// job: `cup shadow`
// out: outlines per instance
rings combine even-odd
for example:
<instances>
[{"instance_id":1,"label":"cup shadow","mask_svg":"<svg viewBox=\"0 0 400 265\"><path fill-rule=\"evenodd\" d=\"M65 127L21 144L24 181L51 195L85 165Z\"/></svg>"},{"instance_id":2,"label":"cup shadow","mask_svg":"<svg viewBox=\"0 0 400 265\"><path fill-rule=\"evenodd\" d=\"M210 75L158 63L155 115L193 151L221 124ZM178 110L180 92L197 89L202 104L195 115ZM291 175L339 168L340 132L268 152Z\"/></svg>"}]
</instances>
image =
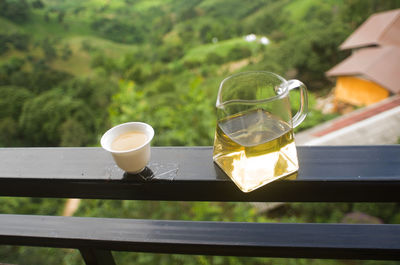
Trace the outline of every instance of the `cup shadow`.
<instances>
[{"instance_id":1,"label":"cup shadow","mask_svg":"<svg viewBox=\"0 0 400 265\"><path fill-rule=\"evenodd\" d=\"M131 181L142 182L152 180L154 177L154 173L149 167L145 167L144 170L138 173L132 174L133 173L124 172L123 177L122 179L126 181Z\"/></svg>"}]
</instances>

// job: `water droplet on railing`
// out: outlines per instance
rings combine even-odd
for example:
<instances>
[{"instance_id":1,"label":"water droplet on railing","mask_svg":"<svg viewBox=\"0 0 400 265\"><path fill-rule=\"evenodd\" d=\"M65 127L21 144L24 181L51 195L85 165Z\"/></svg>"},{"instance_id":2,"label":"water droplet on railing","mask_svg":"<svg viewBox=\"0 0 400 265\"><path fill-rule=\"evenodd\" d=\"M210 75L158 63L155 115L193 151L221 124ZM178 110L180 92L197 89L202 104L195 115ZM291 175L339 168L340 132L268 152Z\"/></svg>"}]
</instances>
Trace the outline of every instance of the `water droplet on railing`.
<instances>
[{"instance_id":1,"label":"water droplet on railing","mask_svg":"<svg viewBox=\"0 0 400 265\"><path fill-rule=\"evenodd\" d=\"M155 162L148 164L148 169L153 173L150 175L146 174L146 170L139 174L143 175L143 178L147 180L167 180L171 181L174 180L177 175L179 168L178 164L176 163L164 163L162 164Z\"/></svg>"}]
</instances>

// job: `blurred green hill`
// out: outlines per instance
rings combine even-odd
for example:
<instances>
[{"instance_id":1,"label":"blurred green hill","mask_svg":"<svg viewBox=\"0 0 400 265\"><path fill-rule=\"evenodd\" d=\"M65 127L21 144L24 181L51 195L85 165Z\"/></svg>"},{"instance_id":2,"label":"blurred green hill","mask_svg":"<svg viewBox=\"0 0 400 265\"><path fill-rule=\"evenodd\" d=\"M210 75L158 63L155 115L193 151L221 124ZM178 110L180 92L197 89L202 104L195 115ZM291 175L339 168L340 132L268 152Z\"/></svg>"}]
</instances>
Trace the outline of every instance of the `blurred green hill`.
<instances>
[{"instance_id":1,"label":"blurred green hill","mask_svg":"<svg viewBox=\"0 0 400 265\"><path fill-rule=\"evenodd\" d=\"M324 72L348 56L337 47L366 19L373 13L400 7L400 0L279 0L193 0L183 1L159 0L0 0L0 147L33 146L99 146L99 136L113 125L128 121L142 121L152 124L156 133L153 145L212 145L216 121L214 107L219 83L227 76L240 71L261 70L276 72L287 79L295 78L303 81L310 89L310 113L298 130L308 128L333 117L324 115L314 107L316 97L329 93L333 83L325 77ZM287 204L272 214L260 213L250 204L196 202L148 202L83 200L76 215L109 217L225 221L284 222L340 222L347 212L363 212L389 223L399 223L399 206L394 204L378 205L366 204ZM384 264L373 262L290 259L259 259L172 255L158 255L138 253L117 253L116 260L121 264L355 264ZM67 250L2 246L0 250L0 262L23 264L82 264L79 253ZM58 215L62 213L65 200L22 198L0 198L0 212L6 213ZM295 110L300 96L291 92L291 100Z\"/></svg>"},{"instance_id":2,"label":"blurred green hill","mask_svg":"<svg viewBox=\"0 0 400 265\"><path fill-rule=\"evenodd\" d=\"M311 113L300 129L310 127L331 117L326 117L312 108L314 94L326 94L333 84L325 78L324 72L348 55L337 50L340 43L365 19L374 12L399 7L399 1L371 1L351 0L346 1L286 0L281 1L259 0L245 2L237 0L148 1L144 0L85 1L70 0L1 0L0 6L0 88L2 92L0 106L5 107L10 100L10 87L31 92L30 97L14 103L20 107L10 116L6 110L0 116L0 128L11 128L0 133L0 146L77 146L97 145L99 136L107 128L116 123L131 120L143 120L154 124L157 131L170 135L156 141L156 145L208 145L212 143L214 120L213 106L219 82L225 77L237 71L254 70L273 71L287 78L299 78L312 90ZM143 107L132 101L122 102L120 97L142 97ZM58 105L62 102L78 106L70 111L64 111ZM193 122L180 122L182 113ZM39 101L46 105L39 111L36 107ZM123 86L129 83L131 88L128 92ZM262 38L268 40L268 44L260 42ZM299 96L293 95L293 102Z\"/></svg>"}]
</instances>

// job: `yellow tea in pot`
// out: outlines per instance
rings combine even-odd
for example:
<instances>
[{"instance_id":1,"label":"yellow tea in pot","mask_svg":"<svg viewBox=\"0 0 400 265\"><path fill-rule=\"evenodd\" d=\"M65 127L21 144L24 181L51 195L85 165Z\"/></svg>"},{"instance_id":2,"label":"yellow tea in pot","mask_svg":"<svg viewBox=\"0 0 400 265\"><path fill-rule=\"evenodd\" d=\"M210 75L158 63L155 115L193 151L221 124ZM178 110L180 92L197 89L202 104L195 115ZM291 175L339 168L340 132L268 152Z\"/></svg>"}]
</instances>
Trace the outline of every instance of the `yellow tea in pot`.
<instances>
[{"instance_id":1,"label":"yellow tea in pot","mask_svg":"<svg viewBox=\"0 0 400 265\"><path fill-rule=\"evenodd\" d=\"M288 175L297 171L299 167L292 126L282 120L275 117L271 114L261 109L254 110L226 117L218 121L215 138L214 147L213 159L219 166L234 182L242 191L249 192L272 181Z\"/></svg>"}]
</instances>

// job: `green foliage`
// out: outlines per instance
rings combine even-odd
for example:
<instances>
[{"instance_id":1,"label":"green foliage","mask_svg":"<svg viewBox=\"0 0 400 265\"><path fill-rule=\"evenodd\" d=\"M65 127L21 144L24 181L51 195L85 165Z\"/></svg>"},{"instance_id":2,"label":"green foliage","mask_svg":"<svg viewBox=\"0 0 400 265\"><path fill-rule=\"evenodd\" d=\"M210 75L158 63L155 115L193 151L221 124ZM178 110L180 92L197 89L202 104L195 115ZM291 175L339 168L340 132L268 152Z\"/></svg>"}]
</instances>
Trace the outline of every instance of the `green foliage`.
<instances>
[{"instance_id":1,"label":"green foliage","mask_svg":"<svg viewBox=\"0 0 400 265\"><path fill-rule=\"evenodd\" d=\"M46 61L50 62L51 61L57 57L57 54L55 49L53 45L48 38L47 38L43 40L41 47L44 53Z\"/></svg>"},{"instance_id":2,"label":"green foliage","mask_svg":"<svg viewBox=\"0 0 400 265\"><path fill-rule=\"evenodd\" d=\"M338 63L348 55L347 53L340 53L337 51L338 47L351 32L351 28L347 24L343 24L340 14L336 11L336 7L328 2L324 2L317 5L315 3L308 6L308 9L303 10L304 16L299 21L287 16L286 20L280 28L281 34L284 37L279 37L279 41L271 45L264 53L264 59L260 62L263 68L283 74L291 70L295 70L299 79L303 81L312 90L321 90L331 85L325 76L325 72L334 65Z\"/></svg>"},{"instance_id":3,"label":"green foliage","mask_svg":"<svg viewBox=\"0 0 400 265\"><path fill-rule=\"evenodd\" d=\"M31 5L32 5L33 8L41 9L45 7L44 3L40 0L34 0Z\"/></svg>"},{"instance_id":4,"label":"green foliage","mask_svg":"<svg viewBox=\"0 0 400 265\"><path fill-rule=\"evenodd\" d=\"M24 137L29 142L34 146L57 146L63 137L59 134L65 133L61 129L63 124L69 119L72 119L80 123L86 124L90 128L93 124L94 117L87 106L83 101L77 100L65 95L61 89L54 89L41 94L25 103L19 121Z\"/></svg>"},{"instance_id":5,"label":"green foliage","mask_svg":"<svg viewBox=\"0 0 400 265\"><path fill-rule=\"evenodd\" d=\"M130 121L144 121L155 127L154 145L211 145L215 126L214 106L219 82L225 77L235 72L249 70L265 70L275 72L288 79L295 78L302 80L310 90L310 113L297 130L308 128L333 117L315 110L315 93L331 88L332 84L323 73L349 55L336 49L371 13L400 7L400 1L356 0L337 1L295 0L257 0L244 3L240 0L150 1L145 0L81 1L0 0L0 146L87 146L98 145L99 136L112 125ZM172 202L147 202L84 200L76 215L85 216L217 221L292 222L341 222L347 213L361 212L378 218L388 223L400 223L398 204L286 204L277 210L266 214L258 212L253 206L246 203ZM120 264L163 264L348 264L344 261L292 259L250 259L246 258L124 253L113 253ZM83 264L78 251L34 248L0 247L0 261L19 264ZM0 211L6 213L49 214L60 215L64 201L21 198L4 198L0 204ZM265 47L257 41L247 42L242 37L251 33L268 37L272 42ZM299 94L291 92L293 112L298 110ZM378 264L373 261L364 263L355 261L351 264ZM81 73L74 68L87 66Z\"/></svg>"},{"instance_id":6,"label":"green foliage","mask_svg":"<svg viewBox=\"0 0 400 265\"><path fill-rule=\"evenodd\" d=\"M20 138L18 122L18 118L21 112L23 104L27 100L32 96L31 92L24 88L11 86L0 86L0 90L3 96L0 99L0 146L4 147L7 146L20 146Z\"/></svg>"},{"instance_id":7,"label":"green foliage","mask_svg":"<svg viewBox=\"0 0 400 265\"><path fill-rule=\"evenodd\" d=\"M109 125L107 108L111 102L111 98L117 89L117 85L108 79L99 77L95 79L84 78L84 79L75 78L65 83L63 83L62 88L68 95L77 100L82 101L91 112L91 117L95 117L90 122L94 122L94 130L93 127L88 135L88 143L95 144L97 140L95 136L97 135L101 135ZM85 125L86 130L90 128Z\"/></svg>"},{"instance_id":8,"label":"green foliage","mask_svg":"<svg viewBox=\"0 0 400 265\"><path fill-rule=\"evenodd\" d=\"M143 33L139 27L132 23L131 24L115 19L101 18L92 22L91 27L102 36L108 39L119 42L126 43L141 43L143 40Z\"/></svg>"},{"instance_id":9,"label":"green foliage","mask_svg":"<svg viewBox=\"0 0 400 265\"><path fill-rule=\"evenodd\" d=\"M0 88L2 96L0 99L0 119L10 117L16 119L18 118L21 112L22 107L25 101L32 97L32 92L26 89L21 87L11 86L1 86Z\"/></svg>"},{"instance_id":10,"label":"green foliage","mask_svg":"<svg viewBox=\"0 0 400 265\"><path fill-rule=\"evenodd\" d=\"M311 128L315 126L324 122L324 121L332 119L338 116L338 114L323 114L320 110L315 109L316 101L315 95L309 91L308 94L308 111L307 115L305 119L294 131L297 132ZM300 107L300 92L297 90L292 90L289 95L290 99L290 102L292 110L292 117L296 114Z\"/></svg>"},{"instance_id":11,"label":"green foliage","mask_svg":"<svg viewBox=\"0 0 400 265\"><path fill-rule=\"evenodd\" d=\"M112 84L105 82L94 82L90 80L74 80L65 83L59 88L54 88L26 101L23 106L22 112L19 118L19 124L25 141L34 146L85 146L91 144L97 140L97 136L107 127L107 113L102 110L108 107L113 87Z\"/></svg>"},{"instance_id":12,"label":"green foliage","mask_svg":"<svg viewBox=\"0 0 400 265\"><path fill-rule=\"evenodd\" d=\"M49 90L60 83L72 77L67 73L50 68L46 62L42 60L37 60L37 62L34 58L32 62L16 57L12 57L11 59L0 65L0 86L15 86L24 87L28 89L36 94ZM32 71L25 71L24 69L27 65L31 65L33 69Z\"/></svg>"},{"instance_id":13,"label":"green foliage","mask_svg":"<svg viewBox=\"0 0 400 265\"><path fill-rule=\"evenodd\" d=\"M12 58L6 62L1 64L0 67L0 85L4 86L5 85L13 85L11 81L11 77L14 73L18 73L21 69L24 64L25 63L23 59L12 57L14 58Z\"/></svg>"},{"instance_id":14,"label":"green foliage","mask_svg":"<svg viewBox=\"0 0 400 265\"><path fill-rule=\"evenodd\" d=\"M184 62L189 61L197 61L201 63L204 63L210 55L217 55L222 58L223 58L224 62L234 61L243 58L248 57L259 47L259 43L251 42L252 43L247 42L241 37L239 38L235 38L228 40L223 41L219 41L216 43L203 45L189 49L182 59Z\"/></svg>"},{"instance_id":15,"label":"green foliage","mask_svg":"<svg viewBox=\"0 0 400 265\"><path fill-rule=\"evenodd\" d=\"M160 94L149 97L149 92L139 90L132 81L120 81L120 92L115 94L109 109L110 117L112 124L117 124L130 121L141 121L146 122L152 125L157 133L154 139L154 145L211 145L215 119L213 113L212 103L205 93L199 86L202 81L201 77L195 77L191 82L189 87L184 90L176 91L173 83L167 79L161 79L155 87Z\"/></svg>"},{"instance_id":16,"label":"green foliage","mask_svg":"<svg viewBox=\"0 0 400 265\"><path fill-rule=\"evenodd\" d=\"M13 264L33 264L37 265L44 264L64 264L65 257L72 250L66 250L50 248L28 247L8 246L4 245L0 247L0 261ZM24 198L14 198L2 197L0 200L0 213L25 214L48 215L60 215L62 212L65 200L63 199Z\"/></svg>"},{"instance_id":17,"label":"green foliage","mask_svg":"<svg viewBox=\"0 0 400 265\"><path fill-rule=\"evenodd\" d=\"M0 212L3 213L28 214L51 215L60 215L63 209L63 205L65 201L64 199L55 199L33 198L14 198L11 200L7 197L0 197Z\"/></svg>"},{"instance_id":18,"label":"green foliage","mask_svg":"<svg viewBox=\"0 0 400 265\"><path fill-rule=\"evenodd\" d=\"M0 15L13 21L16 22L20 23L25 22L29 19L30 11L30 7L27 2L26 0L4 0L0 1Z\"/></svg>"},{"instance_id":19,"label":"green foliage","mask_svg":"<svg viewBox=\"0 0 400 265\"><path fill-rule=\"evenodd\" d=\"M109 75L118 69L114 61L103 54L104 53L97 52L92 56L91 61L91 67L95 69L96 68L100 68L102 69Z\"/></svg>"},{"instance_id":20,"label":"green foliage","mask_svg":"<svg viewBox=\"0 0 400 265\"><path fill-rule=\"evenodd\" d=\"M159 55L160 60L165 63L180 59L184 54L183 46L180 44L167 44L169 45L165 45L160 48Z\"/></svg>"},{"instance_id":21,"label":"green foliage","mask_svg":"<svg viewBox=\"0 0 400 265\"><path fill-rule=\"evenodd\" d=\"M259 10L251 16L247 17L244 21L244 26L245 32L249 33L262 34L266 34L270 37L275 34L274 31L280 31L282 26L285 22L287 14L282 11L287 5L290 1L286 0L277 1L269 0L266 4L260 6Z\"/></svg>"},{"instance_id":22,"label":"green foliage","mask_svg":"<svg viewBox=\"0 0 400 265\"><path fill-rule=\"evenodd\" d=\"M335 118L339 115L337 114L324 114L320 111L319 110L311 109L307 115L306 119L303 121L295 131L296 132L300 132L298 131L309 129L328 120Z\"/></svg>"},{"instance_id":23,"label":"green foliage","mask_svg":"<svg viewBox=\"0 0 400 265\"><path fill-rule=\"evenodd\" d=\"M19 144L17 138L18 140L18 124L14 119L10 117L5 117L7 118L0 119L0 147L18 146Z\"/></svg>"},{"instance_id":24,"label":"green foliage","mask_svg":"<svg viewBox=\"0 0 400 265\"><path fill-rule=\"evenodd\" d=\"M17 33L13 33L11 34L0 34L0 55L5 53L12 47L16 49L21 51L25 51L28 49L29 39L29 35L25 34Z\"/></svg>"},{"instance_id":25,"label":"green foliage","mask_svg":"<svg viewBox=\"0 0 400 265\"><path fill-rule=\"evenodd\" d=\"M400 224L400 205L395 203L355 203L352 207L352 211L357 212L361 212L378 218L382 220L383 223L385 223Z\"/></svg>"},{"instance_id":26,"label":"green foliage","mask_svg":"<svg viewBox=\"0 0 400 265\"><path fill-rule=\"evenodd\" d=\"M205 59L205 62L208 64L206 65L217 64L222 64L224 62L224 58L216 53L215 52L212 52L208 53Z\"/></svg>"},{"instance_id":27,"label":"green foliage","mask_svg":"<svg viewBox=\"0 0 400 265\"><path fill-rule=\"evenodd\" d=\"M228 55L229 59L233 61L238 60L252 56L251 55L251 51L249 48L245 47L235 47L229 51Z\"/></svg>"},{"instance_id":28,"label":"green foliage","mask_svg":"<svg viewBox=\"0 0 400 265\"><path fill-rule=\"evenodd\" d=\"M340 11L343 22L348 23L351 25L352 30L355 30L358 26L364 22L366 18L374 13L399 8L400 6L400 1L398 0L383 1L377 0L370 0L366 1L362 0L346 0L344 5L340 6Z\"/></svg>"},{"instance_id":29,"label":"green foliage","mask_svg":"<svg viewBox=\"0 0 400 265\"><path fill-rule=\"evenodd\" d=\"M144 218L148 219L181 220L216 221L245 221L262 222L269 221L264 216L260 215L247 203L228 203L206 202L177 202L143 201L138 202L130 201L90 200L83 200L81 205L76 215L83 216L115 217L132 218L139 219ZM251 261L251 264L265 264L264 259L250 258L224 257L181 255L168 255L137 253L133 253L113 252L114 256L118 264L128 264L132 263L147 264L245 264Z\"/></svg>"},{"instance_id":30,"label":"green foliage","mask_svg":"<svg viewBox=\"0 0 400 265\"><path fill-rule=\"evenodd\" d=\"M37 61L33 58L28 60L13 57L5 63L0 66L0 85L2 96L0 100L0 127L4 129L0 134L0 146L19 146L23 145L34 146L83 146L95 144L98 136L108 127L108 114L106 110L110 102L112 93L115 88L114 83L107 79L99 78L95 81L88 79L73 78L67 73L55 70L42 61ZM32 71L24 70L28 64L34 66Z\"/></svg>"},{"instance_id":31,"label":"green foliage","mask_svg":"<svg viewBox=\"0 0 400 265\"><path fill-rule=\"evenodd\" d=\"M64 60L68 60L71 56L73 52L72 51L69 45L67 44L66 44L62 47L61 54L61 58Z\"/></svg>"}]
</instances>

